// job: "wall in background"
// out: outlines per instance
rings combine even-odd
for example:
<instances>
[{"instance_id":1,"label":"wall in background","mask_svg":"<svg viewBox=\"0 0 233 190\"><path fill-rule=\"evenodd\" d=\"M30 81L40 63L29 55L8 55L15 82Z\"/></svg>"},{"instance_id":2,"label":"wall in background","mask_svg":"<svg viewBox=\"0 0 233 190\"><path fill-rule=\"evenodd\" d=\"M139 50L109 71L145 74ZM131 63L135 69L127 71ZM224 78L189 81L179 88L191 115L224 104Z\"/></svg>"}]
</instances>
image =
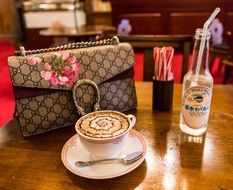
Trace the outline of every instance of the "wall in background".
<instances>
[{"instance_id":1,"label":"wall in background","mask_svg":"<svg viewBox=\"0 0 233 190\"><path fill-rule=\"evenodd\" d=\"M164 0L160 1L150 0L111 0L112 8L112 15L113 25L116 26L118 25L121 19L125 18L129 19L133 29L131 34L190 34L194 35L196 28L202 27L205 22L216 7L220 7L221 11L218 16L223 24L226 32L227 30L233 31L233 1L225 0L178 0Z\"/></svg>"}]
</instances>

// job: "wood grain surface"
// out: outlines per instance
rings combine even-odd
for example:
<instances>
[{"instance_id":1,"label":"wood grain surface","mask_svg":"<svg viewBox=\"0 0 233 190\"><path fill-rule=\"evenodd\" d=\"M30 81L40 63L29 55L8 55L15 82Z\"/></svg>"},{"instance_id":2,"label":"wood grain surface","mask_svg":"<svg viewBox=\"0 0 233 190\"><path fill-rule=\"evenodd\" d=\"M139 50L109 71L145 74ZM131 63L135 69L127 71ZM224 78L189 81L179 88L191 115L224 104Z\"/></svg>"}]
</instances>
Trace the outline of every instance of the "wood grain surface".
<instances>
[{"instance_id":1,"label":"wood grain surface","mask_svg":"<svg viewBox=\"0 0 233 190\"><path fill-rule=\"evenodd\" d=\"M181 85L174 85L173 111L169 112L152 112L152 83L148 82L136 83L138 99L138 109L130 112L137 117L137 122L134 129L141 133L145 138L147 145L147 151L145 160L140 166L131 172L123 176L111 179L99 180L86 179L75 175L67 170L63 165L61 159L61 151L63 146L68 139L75 134L74 126L72 126L27 138L22 137L16 120L13 120L4 127L0 129L0 190L66 190L83 189L92 190L115 190L134 189L138 190L163 189L170 190L177 189L181 190L198 189L202 189L228 190L233 189L233 111L232 107L233 103L233 85L214 85L213 94L209 124L208 131L204 136L198 137L194 137L186 135L179 130L179 122L181 91Z\"/></svg>"}]
</instances>

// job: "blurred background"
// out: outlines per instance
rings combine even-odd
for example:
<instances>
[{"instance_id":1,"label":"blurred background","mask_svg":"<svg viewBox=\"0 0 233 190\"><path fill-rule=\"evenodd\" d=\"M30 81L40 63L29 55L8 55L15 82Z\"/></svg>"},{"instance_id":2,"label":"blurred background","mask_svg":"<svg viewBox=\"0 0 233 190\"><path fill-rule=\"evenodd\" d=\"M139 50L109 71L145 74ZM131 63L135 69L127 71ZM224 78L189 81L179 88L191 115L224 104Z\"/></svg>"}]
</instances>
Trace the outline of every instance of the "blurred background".
<instances>
[{"instance_id":1,"label":"blurred background","mask_svg":"<svg viewBox=\"0 0 233 190\"><path fill-rule=\"evenodd\" d=\"M232 72L229 71L225 77L226 68L231 71L231 65L225 66L223 59L231 59L231 36L233 29L233 1L221 0L178 0L165 0L161 1L147 0L68 0L0 0L0 60L2 65L6 61L6 57L13 53L11 48L18 49L19 45L23 45L27 49L36 49L65 44L70 42L85 41L91 41L115 35L121 36L144 35L190 35L194 36L196 28L203 27L204 23L216 7L220 7L221 11L211 26L211 33L212 33L210 53L210 68L216 83L227 83L232 84ZM142 51L135 48L136 61L135 72L135 80L143 80L144 55ZM182 55L177 47L173 62L176 82L181 82L180 75L182 65ZM190 49L190 55L192 48L192 43Z\"/></svg>"}]
</instances>

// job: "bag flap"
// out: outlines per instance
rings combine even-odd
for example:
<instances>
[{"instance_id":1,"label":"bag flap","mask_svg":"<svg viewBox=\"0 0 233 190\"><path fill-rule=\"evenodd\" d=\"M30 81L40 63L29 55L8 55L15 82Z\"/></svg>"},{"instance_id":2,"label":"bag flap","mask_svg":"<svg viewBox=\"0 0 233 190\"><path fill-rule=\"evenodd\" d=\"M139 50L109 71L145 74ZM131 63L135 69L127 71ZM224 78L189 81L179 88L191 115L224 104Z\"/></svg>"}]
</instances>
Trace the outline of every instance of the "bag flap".
<instances>
[{"instance_id":1,"label":"bag flap","mask_svg":"<svg viewBox=\"0 0 233 190\"><path fill-rule=\"evenodd\" d=\"M135 59L133 49L131 45L127 43L121 43L114 45L104 45L60 51L54 51L43 53L39 53L23 56L12 56L8 58L8 62L12 81L14 86L38 88L65 89L70 90L76 81L82 79L90 79L97 84L110 79L132 67L135 63Z\"/></svg>"}]
</instances>

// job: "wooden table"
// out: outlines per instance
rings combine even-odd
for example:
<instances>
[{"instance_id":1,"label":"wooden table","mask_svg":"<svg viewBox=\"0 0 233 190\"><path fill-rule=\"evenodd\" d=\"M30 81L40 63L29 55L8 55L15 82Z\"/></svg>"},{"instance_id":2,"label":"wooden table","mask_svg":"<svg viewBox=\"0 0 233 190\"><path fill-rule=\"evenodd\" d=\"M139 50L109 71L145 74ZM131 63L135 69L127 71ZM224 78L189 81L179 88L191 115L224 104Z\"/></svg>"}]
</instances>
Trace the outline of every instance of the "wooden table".
<instances>
[{"instance_id":1,"label":"wooden table","mask_svg":"<svg viewBox=\"0 0 233 190\"><path fill-rule=\"evenodd\" d=\"M190 48L193 37L194 36L188 35L131 35L127 36L119 36L120 41L123 42L128 42L135 48L143 50L144 54L144 59L143 80L146 81L152 81L153 75L154 75L153 54L153 47L172 46L177 52L177 48L181 50L183 54L182 62L181 81L182 82L184 75L187 73L188 69L189 56L190 52Z\"/></svg>"},{"instance_id":2,"label":"wooden table","mask_svg":"<svg viewBox=\"0 0 233 190\"><path fill-rule=\"evenodd\" d=\"M115 27L111 26L103 25L88 25L86 26L82 26L77 28L64 28L64 30L59 30L48 28L49 29L44 29L39 31L39 34L43 36L52 37L57 41L58 38L62 38L66 37L70 39L73 39L81 41L87 41L92 40L92 41L103 37L106 36L111 33L115 33L116 31Z\"/></svg>"},{"instance_id":3,"label":"wooden table","mask_svg":"<svg viewBox=\"0 0 233 190\"><path fill-rule=\"evenodd\" d=\"M28 189L45 190L52 190L95 189L99 190L108 189L114 190L135 189L139 190L162 189L179 189L183 190L196 189L205 189L228 190L233 189L233 127L233 86L214 85L209 127L206 135L201 137L191 137L180 132L179 127L179 120L181 89L181 85L175 85L174 89L173 112L153 113L151 109L152 83L148 82L142 82L136 83L138 99L138 109L130 112L134 114L137 118L137 123L135 129L144 136L147 144L147 151L145 161L137 168L133 171L123 176L107 180L93 180L80 177L75 175L67 170L63 165L61 159L61 151L63 146L68 139L76 133L73 126L64 128L28 138L23 138L15 121L11 121L8 125L0 129L0 189L8 190L17 189L24 190Z\"/></svg>"}]
</instances>

